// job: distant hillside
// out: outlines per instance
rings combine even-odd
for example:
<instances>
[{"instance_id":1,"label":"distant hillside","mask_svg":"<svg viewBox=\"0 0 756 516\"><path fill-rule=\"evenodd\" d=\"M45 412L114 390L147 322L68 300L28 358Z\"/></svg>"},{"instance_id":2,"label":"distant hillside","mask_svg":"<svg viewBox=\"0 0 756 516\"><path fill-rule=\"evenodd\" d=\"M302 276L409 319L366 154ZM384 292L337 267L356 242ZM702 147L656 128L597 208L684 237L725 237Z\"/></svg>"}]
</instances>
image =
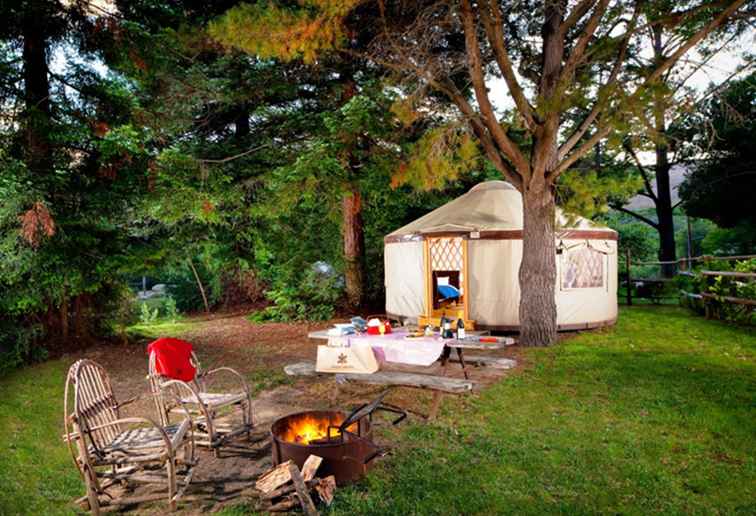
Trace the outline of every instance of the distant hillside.
<instances>
[{"instance_id":1,"label":"distant hillside","mask_svg":"<svg viewBox=\"0 0 756 516\"><path fill-rule=\"evenodd\" d=\"M679 200L678 190L680 185L685 180L685 175L688 169L687 165L673 165L670 171L670 180L672 204L676 204ZM647 197L640 195L635 195L625 206L626 208L634 210L646 209L655 207L652 200ZM651 183L655 194L656 192L656 185L655 180L652 179Z\"/></svg>"}]
</instances>

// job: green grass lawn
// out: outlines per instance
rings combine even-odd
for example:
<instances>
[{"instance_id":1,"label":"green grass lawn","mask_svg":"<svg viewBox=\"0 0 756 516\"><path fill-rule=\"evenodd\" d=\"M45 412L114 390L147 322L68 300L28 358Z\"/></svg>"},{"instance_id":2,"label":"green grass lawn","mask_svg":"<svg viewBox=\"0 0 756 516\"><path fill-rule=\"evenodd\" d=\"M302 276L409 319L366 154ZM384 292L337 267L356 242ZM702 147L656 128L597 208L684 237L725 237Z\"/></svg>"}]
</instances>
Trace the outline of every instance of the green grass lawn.
<instances>
[{"instance_id":1,"label":"green grass lawn","mask_svg":"<svg viewBox=\"0 0 756 516\"><path fill-rule=\"evenodd\" d=\"M756 513L756 334L752 331L698 318L681 309L662 307L623 308L616 328L603 332L583 334L556 347L526 351L533 368L500 382L469 403L448 404L445 416L438 425L413 425L402 431L398 452L360 487L340 492L334 512L346 514L421 514L664 513Z\"/></svg>"},{"instance_id":2,"label":"green grass lawn","mask_svg":"<svg viewBox=\"0 0 756 516\"><path fill-rule=\"evenodd\" d=\"M397 445L391 458L383 461L361 485L339 490L332 511L338 514L650 513L756 513L756 335L753 331L699 318L682 309L666 307L623 308L617 327L606 331L579 335L553 348L525 350L528 366L472 399L446 400L441 418L434 424L404 424L391 436ZM51 514L72 512L67 502L83 493L61 436L61 404L65 370L61 361L52 361L24 369L0 380L0 514ZM244 514L243 506L228 513Z\"/></svg>"}]
</instances>

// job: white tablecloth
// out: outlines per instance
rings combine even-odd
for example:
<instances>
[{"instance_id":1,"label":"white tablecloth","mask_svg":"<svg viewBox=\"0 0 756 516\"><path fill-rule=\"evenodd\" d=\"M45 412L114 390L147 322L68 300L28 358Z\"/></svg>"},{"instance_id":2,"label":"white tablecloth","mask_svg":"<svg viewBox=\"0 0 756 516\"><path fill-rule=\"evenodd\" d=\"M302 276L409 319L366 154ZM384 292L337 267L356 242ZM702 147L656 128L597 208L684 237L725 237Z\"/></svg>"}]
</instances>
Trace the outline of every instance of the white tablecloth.
<instances>
[{"instance_id":1,"label":"white tablecloth","mask_svg":"<svg viewBox=\"0 0 756 516\"><path fill-rule=\"evenodd\" d=\"M392 333L383 335L351 335L347 337L351 345L370 345L379 361L398 363L422 366L429 366L439 359L444 349L444 342L439 336L405 339L407 332L402 329L396 329Z\"/></svg>"}]
</instances>

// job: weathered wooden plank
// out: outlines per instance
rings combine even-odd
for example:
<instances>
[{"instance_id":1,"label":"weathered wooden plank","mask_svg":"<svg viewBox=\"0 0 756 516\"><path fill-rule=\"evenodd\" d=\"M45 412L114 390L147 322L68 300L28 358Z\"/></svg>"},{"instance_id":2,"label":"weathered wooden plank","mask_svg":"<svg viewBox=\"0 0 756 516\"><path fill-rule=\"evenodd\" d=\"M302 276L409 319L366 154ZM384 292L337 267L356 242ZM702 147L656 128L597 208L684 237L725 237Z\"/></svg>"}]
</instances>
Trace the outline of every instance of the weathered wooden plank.
<instances>
[{"instance_id":1,"label":"weathered wooden plank","mask_svg":"<svg viewBox=\"0 0 756 516\"><path fill-rule=\"evenodd\" d=\"M337 381L345 380L350 382L365 383L372 385L394 385L398 387L413 387L417 389L428 389L436 391L450 392L456 394L461 394L472 391L473 385L472 381L427 374L407 373L396 371L379 371L371 374L340 373L335 376ZM283 367L287 374L293 376L311 376L315 374L315 364L311 362L299 362Z\"/></svg>"},{"instance_id":2,"label":"weathered wooden plank","mask_svg":"<svg viewBox=\"0 0 756 516\"><path fill-rule=\"evenodd\" d=\"M699 294L704 298L708 299L712 299L730 302L730 303L737 304L752 306L756 306L756 300L742 298L738 298L729 296L721 296L713 294L704 293Z\"/></svg>"},{"instance_id":3,"label":"weathered wooden plank","mask_svg":"<svg viewBox=\"0 0 756 516\"><path fill-rule=\"evenodd\" d=\"M716 271L702 270L699 274L706 276L714 276L731 277L749 279L756 279L756 273L741 272L727 271Z\"/></svg>"},{"instance_id":4,"label":"weathered wooden plank","mask_svg":"<svg viewBox=\"0 0 756 516\"><path fill-rule=\"evenodd\" d=\"M374 385L378 385L399 386L426 389L459 394L471 392L473 387L472 381L440 376L421 374L390 371L379 371L372 374L337 374L337 380L342 379L350 382L363 383Z\"/></svg>"},{"instance_id":5,"label":"weathered wooden plank","mask_svg":"<svg viewBox=\"0 0 756 516\"><path fill-rule=\"evenodd\" d=\"M425 374L409 373L394 371L379 371L371 374L364 374L342 373L336 375L337 381L344 380L351 382L377 385L400 386L434 390L458 394L471 392L473 387L472 381ZM315 365L311 362L301 362L296 364L292 364L284 368L287 374L294 376L310 376L315 374Z\"/></svg>"},{"instance_id":6,"label":"weathered wooden plank","mask_svg":"<svg viewBox=\"0 0 756 516\"><path fill-rule=\"evenodd\" d=\"M465 363L488 367L495 369L510 369L516 367L516 361L512 359L507 358L472 355L464 354ZM450 357L449 361L459 362L459 357Z\"/></svg>"}]
</instances>

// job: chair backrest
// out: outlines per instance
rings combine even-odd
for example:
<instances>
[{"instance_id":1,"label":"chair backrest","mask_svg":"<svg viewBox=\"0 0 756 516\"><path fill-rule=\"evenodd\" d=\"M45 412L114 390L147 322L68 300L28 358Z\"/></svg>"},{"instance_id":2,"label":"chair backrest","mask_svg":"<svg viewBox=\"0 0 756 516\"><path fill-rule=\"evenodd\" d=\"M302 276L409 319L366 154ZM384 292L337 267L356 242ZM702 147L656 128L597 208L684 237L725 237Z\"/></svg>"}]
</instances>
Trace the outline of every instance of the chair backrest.
<instances>
[{"instance_id":1,"label":"chair backrest","mask_svg":"<svg viewBox=\"0 0 756 516\"><path fill-rule=\"evenodd\" d=\"M116 421L119 417L118 403L113 392L108 374L102 366L91 360L83 359L76 362L70 367L66 383L66 397L64 403L68 428L69 417L73 425L73 430L78 433L97 450L112 442L121 431L120 424L97 429L96 427ZM70 389L73 389L73 411L69 414L68 405L70 397Z\"/></svg>"},{"instance_id":2,"label":"chair backrest","mask_svg":"<svg viewBox=\"0 0 756 516\"><path fill-rule=\"evenodd\" d=\"M148 362L148 377L150 388L160 420L161 424L166 425L170 424L169 412L175 404L175 399L182 399L193 394L184 387L174 384L167 387L172 396L166 397L163 391L166 387L163 386L163 382L172 379L158 372L156 350L148 348L149 355ZM195 370L194 378L189 383L200 392L204 392L204 383L201 379L201 366L197 357L192 350L190 357L191 364Z\"/></svg>"},{"instance_id":3,"label":"chair backrest","mask_svg":"<svg viewBox=\"0 0 756 516\"><path fill-rule=\"evenodd\" d=\"M147 349L150 356L150 374L158 374L168 378L189 382L194 381L198 374L198 364L191 343L183 340L172 338L159 338L148 345Z\"/></svg>"}]
</instances>

